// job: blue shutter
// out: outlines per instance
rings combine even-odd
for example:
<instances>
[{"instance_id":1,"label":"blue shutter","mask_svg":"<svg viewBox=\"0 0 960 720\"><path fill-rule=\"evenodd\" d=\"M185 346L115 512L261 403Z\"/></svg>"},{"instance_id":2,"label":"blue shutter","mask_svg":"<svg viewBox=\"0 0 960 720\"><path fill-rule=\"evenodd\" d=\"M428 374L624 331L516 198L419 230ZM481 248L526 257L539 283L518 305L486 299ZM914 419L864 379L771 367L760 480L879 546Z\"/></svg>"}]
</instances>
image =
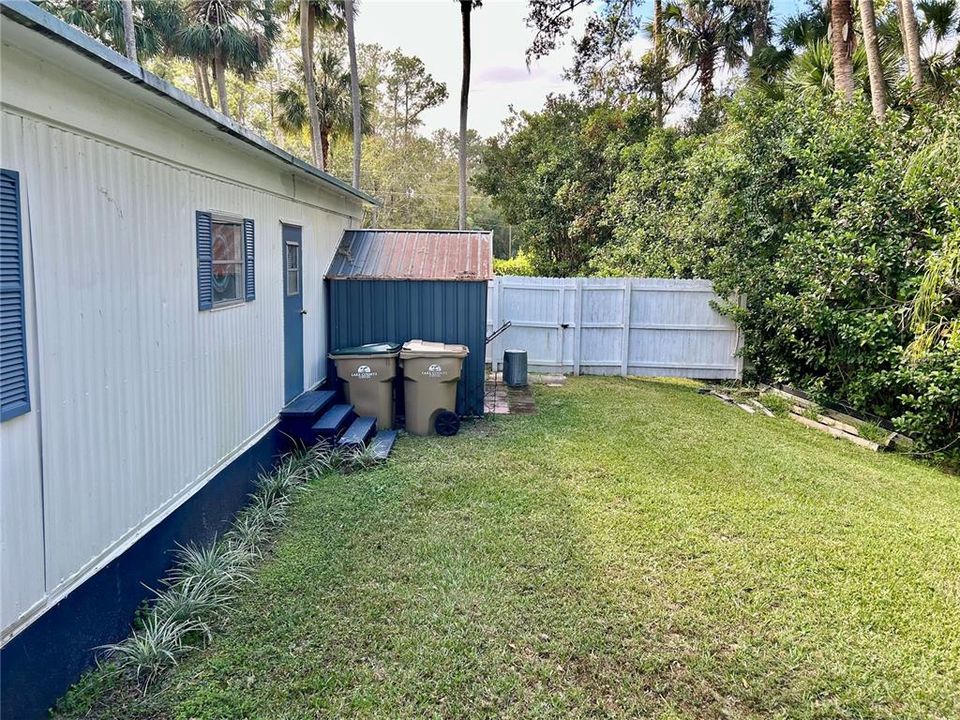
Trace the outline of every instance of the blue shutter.
<instances>
[{"instance_id":1,"label":"blue shutter","mask_svg":"<svg viewBox=\"0 0 960 720\"><path fill-rule=\"evenodd\" d=\"M243 226L244 253L245 263L245 301L251 301L255 299L255 256L254 221L251 219L243 219Z\"/></svg>"},{"instance_id":2,"label":"blue shutter","mask_svg":"<svg viewBox=\"0 0 960 720\"><path fill-rule=\"evenodd\" d=\"M19 175L16 171L0 170L0 420L7 420L30 411L25 324L23 264Z\"/></svg>"},{"instance_id":3,"label":"blue shutter","mask_svg":"<svg viewBox=\"0 0 960 720\"><path fill-rule=\"evenodd\" d=\"M211 216L210 212L196 211L196 231L198 286L198 306L200 310L210 310L213 306L212 261L212 227Z\"/></svg>"}]
</instances>

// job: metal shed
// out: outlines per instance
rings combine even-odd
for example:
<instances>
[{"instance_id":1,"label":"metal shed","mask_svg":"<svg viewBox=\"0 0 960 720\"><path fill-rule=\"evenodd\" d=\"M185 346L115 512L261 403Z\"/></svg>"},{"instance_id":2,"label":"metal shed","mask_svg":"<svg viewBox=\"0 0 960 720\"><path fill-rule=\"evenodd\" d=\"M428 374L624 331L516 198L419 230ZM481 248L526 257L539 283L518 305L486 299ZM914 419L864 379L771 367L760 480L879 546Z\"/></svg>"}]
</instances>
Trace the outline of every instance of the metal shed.
<instances>
[{"instance_id":1,"label":"metal shed","mask_svg":"<svg viewBox=\"0 0 960 720\"><path fill-rule=\"evenodd\" d=\"M458 393L457 412L463 416L483 415L485 342L488 282L492 276L492 233L482 231L385 230L345 230L327 275L330 348L344 347L376 342L404 342L413 338L468 345L470 353L465 363Z\"/></svg>"}]
</instances>

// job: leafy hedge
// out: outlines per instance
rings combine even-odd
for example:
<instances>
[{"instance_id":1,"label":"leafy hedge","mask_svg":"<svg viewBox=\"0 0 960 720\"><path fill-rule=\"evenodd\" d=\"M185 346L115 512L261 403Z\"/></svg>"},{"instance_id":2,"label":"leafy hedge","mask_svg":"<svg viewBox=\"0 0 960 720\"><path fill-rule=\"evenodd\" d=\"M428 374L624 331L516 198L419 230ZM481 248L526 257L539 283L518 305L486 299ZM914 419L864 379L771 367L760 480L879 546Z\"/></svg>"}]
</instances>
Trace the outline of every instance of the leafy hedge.
<instances>
[{"instance_id":1,"label":"leafy hedge","mask_svg":"<svg viewBox=\"0 0 960 720\"><path fill-rule=\"evenodd\" d=\"M514 257L508 259L494 258L493 263L493 268L496 275L501 276L535 276L536 274L531 256L521 249Z\"/></svg>"},{"instance_id":2,"label":"leafy hedge","mask_svg":"<svg viewBox=\"0 0 960 720\"><path fill-rule=\"evenodd\" d=\"M484 150L481 165L473 175L472 182L478 189L492 197L494 206L502 213L505 221L515 226L536 275L576 275L588 260L593 249L611 240L611 228L604 220L604 203L621 166L621 151L625 146L643 139L652 123L648 105L640 104L626 110L602 106L587 107L569 98L549 97L544 109L539 113L516 112L508 119L504 133L489 141Z\"/></svg>"},{"instance_id":3,"label":"leafy hedge","mask_svg":"<svg viewBox=\"0 0 960 720\"><path fill-rule=\"evenodd\" d=\"M918 358L905 352L914 337L911 310L926 269L956 235L957 208L960 201L960 101L946 107L921 107L911 116L893 113L885 125L876 124L865 105L839 107L827 101L769 98L744 92L729 104L726 121L718 131L697 138L672 130L658 131L622 152L623 168L605 205L614 240L595 249L588 270L601 275L643 275L712 278L720 294L746 293L747 306L725 308L744 328L746 359L760 377L791 383L819 395L890 419L929 450L944 450L960 456L960 341L954 336L960 315L960 289L955 278L941 283L936 309L944 329Z\"/></svg>"}]
</instances>

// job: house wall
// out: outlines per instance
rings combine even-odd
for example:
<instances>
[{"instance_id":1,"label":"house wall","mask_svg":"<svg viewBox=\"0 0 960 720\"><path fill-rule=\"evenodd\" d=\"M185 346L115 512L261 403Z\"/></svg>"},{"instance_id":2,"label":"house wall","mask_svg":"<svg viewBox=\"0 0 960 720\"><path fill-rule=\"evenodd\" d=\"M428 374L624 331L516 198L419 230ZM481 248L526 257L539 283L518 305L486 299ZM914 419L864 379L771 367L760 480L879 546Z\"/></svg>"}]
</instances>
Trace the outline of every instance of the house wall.
<instances>
[{"instance_id":1,"label":"house wall","mask_svg":"<svg viewBox=\"0 0 960 720\"><path fill-rule=\"evenodd\" d=\"M5 642L143 536L245 449L270 432L283 401L283 358L281 220L303 226L305 386L309 387L325 379L326 311L322 280L344 228L358 224L360 201L333 192L309 176L224 133L203 119L22 26L4 21L0 64L2 95L0 166L20 172L24 231L31 412L0 424L2 621ZM256 300L231 307L198 312L194 218L196 210L215 210L256 220Z\"/></svg>"}]
</instances>

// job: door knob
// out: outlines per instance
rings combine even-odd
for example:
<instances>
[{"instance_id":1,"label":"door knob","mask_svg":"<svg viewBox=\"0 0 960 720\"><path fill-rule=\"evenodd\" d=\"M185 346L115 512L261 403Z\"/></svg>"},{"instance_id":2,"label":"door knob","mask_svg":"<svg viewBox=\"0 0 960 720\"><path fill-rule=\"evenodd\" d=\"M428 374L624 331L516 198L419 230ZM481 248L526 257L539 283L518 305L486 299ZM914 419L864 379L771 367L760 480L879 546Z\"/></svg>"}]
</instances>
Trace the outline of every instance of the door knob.
<instances>
[{"instance_id":1,"label":"door knob","mask_svg":"<svg viewBox=\"0 0 960 720\"><path fill-rule=\"evenodd\" d=\"M307 310L306 309L302 309L300 312L301 315L305 315L307 314Z\"/></svg>"}]
</instances>

